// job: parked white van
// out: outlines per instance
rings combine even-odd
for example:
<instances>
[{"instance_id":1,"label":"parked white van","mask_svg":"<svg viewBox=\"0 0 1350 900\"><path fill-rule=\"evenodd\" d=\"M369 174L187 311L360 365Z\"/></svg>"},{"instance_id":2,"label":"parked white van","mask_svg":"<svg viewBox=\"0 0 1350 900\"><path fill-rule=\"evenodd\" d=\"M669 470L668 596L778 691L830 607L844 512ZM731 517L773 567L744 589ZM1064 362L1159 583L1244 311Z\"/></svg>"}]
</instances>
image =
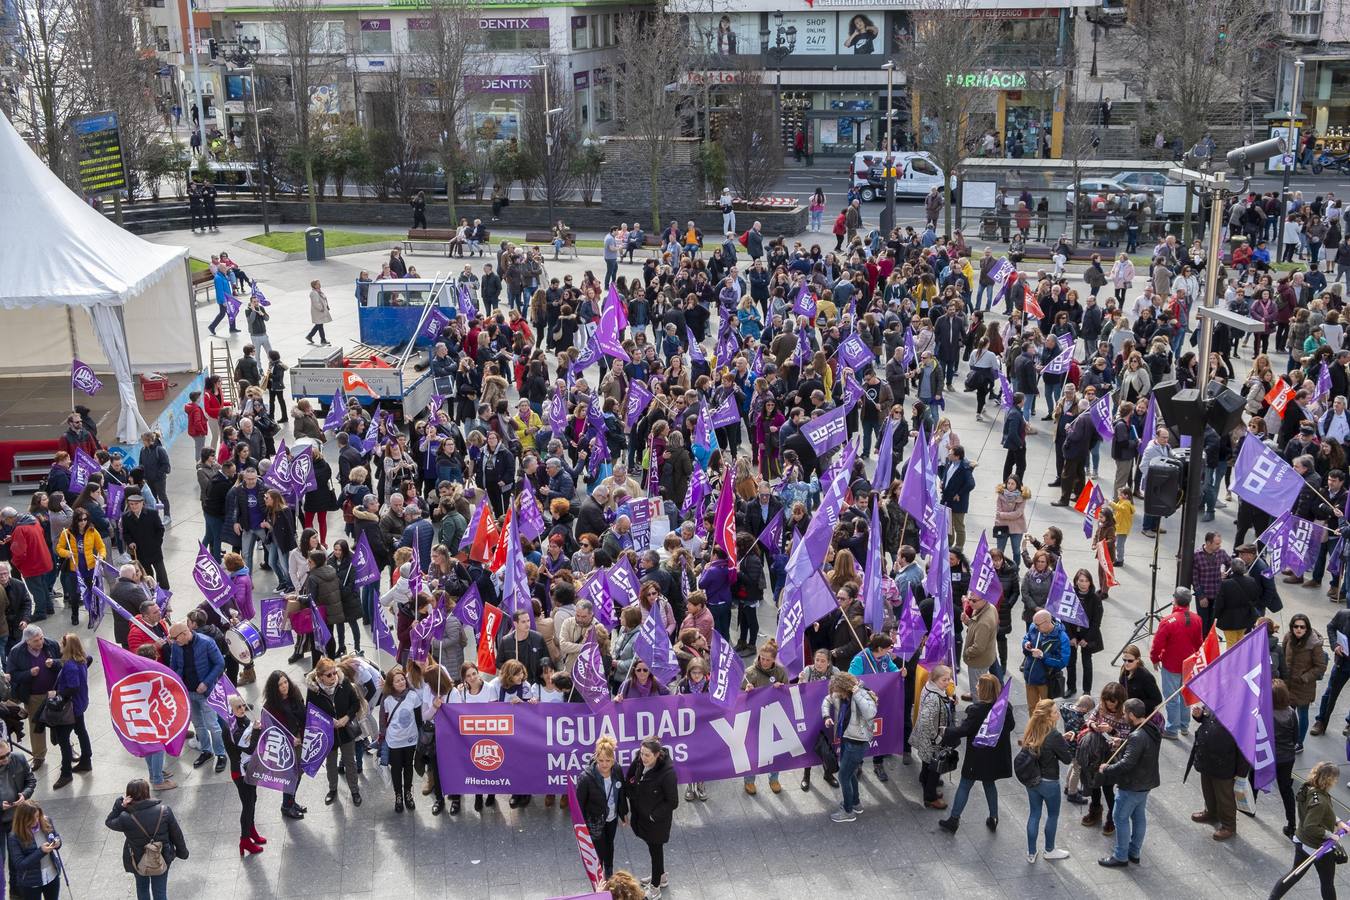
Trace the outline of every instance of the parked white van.
<instances>
[{"instance_id":1,"label":"parked white van","mask_svg":"<svg viewBox=\"0 0 1350 900\"><path fill-rule=\"evenodd\" d=\"M892 157L896 170L895 191L897 196L923 197L934 187L941 187L943 183L943 171L928 152L893 152ZM884 169L887 156L885 151L873 150L855 153L852 165L852 185L860 190L861 198L865 201L884 199L885 193Z\"/></svg>"}]
</instances>

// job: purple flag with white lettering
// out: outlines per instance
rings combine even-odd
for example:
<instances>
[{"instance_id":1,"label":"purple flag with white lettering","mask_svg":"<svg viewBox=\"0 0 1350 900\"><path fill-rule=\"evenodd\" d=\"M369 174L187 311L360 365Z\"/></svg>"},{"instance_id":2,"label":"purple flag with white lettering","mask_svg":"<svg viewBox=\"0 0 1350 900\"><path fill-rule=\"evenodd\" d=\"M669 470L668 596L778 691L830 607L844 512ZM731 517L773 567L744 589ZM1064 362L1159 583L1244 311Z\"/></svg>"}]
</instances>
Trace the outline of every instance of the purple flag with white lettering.
<instances>
[{"instance_id":1,"label":"purple flag with white lettering","mask_svg":"<svg viewBox=\"0 0 1350 900\"><path fill-rule=\"evenodd\" d=\"M1074 335L1070 332L1066 332L1057 336L1056 341L1062 350L1070 350L1074 345Z\"/></svg>"},{"instance_id":2,"label":"purple flag with white lettering","mask_svg":"<svg viewBox=\"0 0 1350 900\"><path fill-rule=\"evenodd\" d=\"M888 490L894 477L894 438L900 422L893 419L887 419L883 425L883 434L879 445L877 463L872 480L873 491L884 492Z\"/></svg>"},{"instance_id":3,"label":"purple flag with white lettering","mask_svg":"<svg viewBox=\"0 0 1350 900\"><path fill-rule=\"evenodd\" d=\"M595 342L604 354L631 363L631 358L623 346L620 337L620 322L621 306L616 293L612 293L610 301L605 303L594 336Z\"/></svg>"},{"instance_id":4,"label":"purple flag with white lettering","mask_svg":"<svg viewBox=\"0 0 1350 900\"><path fill-rule=\"evenodd\" d=\"M102 389L103 383L97 377L91 367L78 359L73 359L72 366L72 387L92 396Z\"/></svg>"},{"instance_id":5,"label":"purple flag with white lettering","mask_svg":"<svg viewBox=\"0 0 1350 900\"><path fill-rule=\"evenodd\" d=\"M299 750L301 770L309 777L315 777L323 766L329 753L335 746L335 720L312 703L307 704L305 725Z\"/></svg>"},{"instance_id":6,"label":"purple flag with white lettering","mask_svg":"<svg viewBox=\"0 0 1350 900\"><path fill-rule=\"evenodd\" d=\"M353 567L355 575L355 584L360 587L376 583L380 580L380 570L370 545L366 532L362 531L357 537L353 551Z\"/></svg>"},{"instance_id":7,"label":"purple flag with white lettering","mask_svg":"<svg viewBox=\"0 0 1350 900\"><path fill-rule=\"evenodd\" d=\"M839 406L803 424L801 431L819 457L846 441L848 435L846 418L849 411L846 406Z\"/></svg>"},{"instance_id":8,"label":"purple flag with white lettering","mask_svg":"<svg viewBox=\"0 0 1350 900\"><path fill-rule=\"evenodd\" d=\"M989 273L995 287L994 297L991 302L991 308L999 303L1007 288L1008 277L1015 271L1016 267L1006 256L997 261Z\"/></svg>"},{"instance_id":9,"label":"purple flag with white lettering","mask_svg":"<svg viewBox=\"0 0 1350 900\"><path fill-rule=\"evenodd\" d=\"M701 467L695 467L691 474L685 498L682 505L681 512L686 515L692 510L701 509L703 502L711 491L705 468Z\"/></svg>"},{"instance_id":10,"label":"purple flag with white lettering","mask_svg":"<svg viewBox=\"0 0 1350 900\"><path fill-rule=\"evenodd\" d=\"M608 594L617 606L621 608L628 606L637 601L640 581L626 555L620 557L619 561L610 566L604 573Z\"/></svg>"},{"instance_id":11,"label":"purple flag with white lettering","mask_svg":"<svg viewBox=\"0 0 1350 900\"><path fill-rule=\"evenodd\" d=\"M270 300L267 299L259 285L255 282L251 290L251 296L258 300L260 306L270 306Z\"/></svg>"},{"instance_id":12,"label":"purple flag with white lettering","mask_svg":"<svg viewBox=\"0 0 1350 900\"><path fill-rule=\"evenodd\" d=\"M1259 537L1259 541L1264 544L1272 565L1290 569L1295 576L1303 576L1317 555L1314 551L1315 531L1320 530L1320 526L1288 512L1280 514Z\"/></svg>"},{"instance_id":13,"label":"purple flag with white lettering","mask_svg":"<svg viewBox=\"0 0 1350 900\"><path fill-rule=\"evenodd\" d=\"M1321 362L1316 387L1316 399L1321 399L1330 395L1332 385L1329 368L1326 362Z\"/></svg>"},{"instance_id":14,"label":"purple flag with white lettering","mask_svg":"<svg viewBox=\"0 0 1350 900\"><path fill-rule=\"evenodd\" d=\"M1143 432L1140 436L1138 451L1141 458L1148 445L1155 440L1158 421L1158 414L1156 400L1150 396L1143 427Z\"/></svg>"},{"instance_id":15,"label":"purple flag with white lettering","mask_svg":"<svg viewBox=\"0 0 1350 900\"><path fill-rule=\"evenodd\" d=\"M546 529L542 511L532 486L527 480L522 482L517 505L517 513L519 521L519 531L527 540L535 541Z\"/></svg>"},{"instance_id":16,"label":"purple flag with white lettering","mask_svg":"<svg viewBox=\"0 0 1350 900\"><path fill-rule=\"evenodd\" d=\"M635 380L630 383L628 395L625 400L625 419L628 429L633 429L647 409L655 396L644 381Z\"/></svg>"},{"instance_id":17,"label":"purple flag with white lettering","mask_svg":"<svg viewBox=\"0 0 1350 900\"><path fill-rule=\"evenodd\" d=\"M346 399L342 389L339 385L332 398L329 410L323 422L323 431L336 431L340 429L345 419L347 407Z\"/></svg>"},{"instance_id":18,"label":"purple flag with white lettering","mask_svg":"<svg viewBox=\"0 0 1350 900\"><path fill-rule=\"evenodd\" d=\"M607 582L601 570L595 570L587 576L582 586L577 592L577 599L588 601L592 606L595 617L598 621L611 631L616 627L618 619L615 612L615 605L609 593Z\"/></svg>"},{"instance_id":19,"label":"purple flag with white lettering","mask_svg":"<svg viewBox=\"0 0 1350 900\"><path fill-rule=\"evenodd\" d=\"M245 767L244 774L245 780L254 786L293 794L299 782L300 772L300 763L295 744L295 737L264 708L257 728L253 752Z\"/></svg>"},{"instance_id":20,"label":"purple flag with white lettering","mask_svg":"<svg viewBox=\"0 0 1350 900\"><path fill-rule=\"evenodd\" d=\"M305 446L298 452L291 455L291 479L292 495L298 500L306 494L317 489L317 482L313 464L311 447Z\"/></svg>"},{"instance_id":21,"label":"purple flag with white lettering","mask_svg":"<svg viewBox=\"0 0 1350 900\"><path fill-rule=\"evenodd\" d=\"M784 510L780 509L771 519L760 533L757 539L766 549L771 554L778 553L781 545L784 521Z\"/></svg>"},{"instance_id":22,"label":"purple flag with white lettering","mask_svg":"<svg viewBox=\"0 0 1350 900\"><path fill-rule=\"evenodd\" d=\"M398 644L388 625L384 611L377 602L373 611L372 633L377 649L386 653L392 657L396 657L398 653Z\"/></svg>"},{"instance_id":23,"label":"purple flag with white lettering","mask_svg":"<svg viewBox=\"0 0 1350 900\"><path fill-rule=\"evenodd\" d=\"M925 590L934 600L931 628L920 661L923 666L930 670L936 665L943 664L950 665L954 663L955 649L953 599L951 589L951 571L946 528L942 527L935 549L932 553L924 581Z\"/></svg>"},{"instance_id":24,"label":"purple flag with white lettering","mask_svg":"<svg viewBox=\"0 0 1350 900\"><path fill-rule=\"evenodd\" d=\"M1089 621L1085 610L1077 595L1076 589L1066 572L1061 561L1057 561L1046 604L1046 608L1054 618L1062 622L1067 622L1083 627L1089 627Z\"/></svg>"},{"instance_id":25,"label":"purple flag with white lettering","mask_svg":"<svg viewBox=\"0 0 1350 900\"><path fill-rule=\"evenodd\" d=\"M843 408L846 412L851 412L864 395L864 391L851 370L846 369L843 374Z\"/></svg>"},{"instance_id":26,"label":"purple flag with white lettering","mask_svg":"<svg viewBox=\"0 0 1350 900\"><path fill-rule=\"evenodd\" d=\"M814 294L810 291L810 281L804 278L794 298L792 309L793 314L813 319L816 315L818 305Z\"/></svg>"},{"instance_id":27,"label":"purple flag with white lettering","mask_svg":"<svg viewBox=\"0 0 1350 900\"><path fill-rule=\"evenodd\" d=\"M1068 373L1073 356L1073 348L1072 345L1063 350L1054 358L1044 366L1042 373L1060 375Z\"/></svg>"},{"instance_id":28,"label":"purple flag with white lettering","mask_svg":"<svg viewBox=\"0 0 1350 900\"><path fill-rule=\"evenodd\" d=\"M550 428L555 437L560 437L565 433L568 419L568 409L561 387L555 387L554 395L550 404L548 413Z\"/></svg>"},{"instance_id":29,"label":"purple flag with white lettering","mask_svg":"<svg viewBox=\"0 0 1350 900\"><path fill-rule=\"evenodd\" d=\"M898 503L902 510L907 512L920 523L925 519L928 509L934 501L932 487L934 479L930 455L925 451L927 447L927 435L921 423L916 437L915 450L911 455L906 467Z\"/></svg>"},{"instance_id":30,"label":"purple flag with white lettering","mask_svg":"<svg viewBox=\"0 0 1350 900\"><path fill-rule=\"evenodd\" d=\"M1186 687L1205 704L1232 736L1243 755L1254 768L1253 786L1260 791L1270 785L1275 775L1275 760L1273 746L1273 718L1268 624L1263 620L1259 625L1188 681Z\"/></svg>"},{"instance_id":31,"label":"purple flag with white lettering","mask_svg":"<svg viewBox=\"0 0 1350 900\"><path fill-rule=\"evenodd\" d=\"M709 694L712 700L725 708L733 703L744 682L744 664L730 643L721 637L721 633L714 630L710 649L709 668Z\"/></svg>"},{"instance_id":32,"label":"purple flag with white lettering","mask_svg":"<svg viewBox=\"0 0 1350 900\"><path fill-rule=\"evenodd\" d=\"M210 554L204 545L199 542L199 549L193 569L193 580L207 600L214 606L218 608L231 596L232 586L223 569Z\"/></svg>"},{"instance_id":33,"label":"purple flag with white lettering","mask_svg":"<svg viewBox=\"0 0 1350 900\"><path fill-rule=\"evenodd\" d=\"M1233 491L1243 499L1273 516L1278 516L1291 510L1305 482L1289 464L1254 435L1249 433L1244 439L1233 471Z\"/></svg>"},{"instance_id":34,"label":"purple flag with white lettering","mask_svg":"<svg viewBox=\"0 0 1350 900\"><path fill-rule=\"evenodd\" d=\"M875 358L871 351L858 333L854 332L841 342L837 351L840 361L846 366L858 371L875 362Z\"/></svg>"},{"instance_id":35,"label":"purple flag with white lettering","mask_svg":"<svg viewBox=\"0 0 1350 900\"><path fill-rule=\"evenodd\" d=\"M982 598L996 607L1000 605L1003 597L1002 586L989 551L987 534L982 530L974 555L971 559L971 578L969 590L971 594Z\"/></svg>"},{"instance_id":36,"label":"purple flag with white lettering","mask_svg":"<svg viewBox=\"0 0 1350 900\"><path fill-rule=\"evenodd\" d=\"M484 605L476 582L472 582L467 590L457 602L452 612L456 619L477 638L481 628L484 611Z\"/></svg>"},{"instance_id":37,"label":"purple flag with white lettering","mask_svg":"<svg viewBox=\"0 0 1350 900\"><path fill-rule=\"evenodd\" d=\"M572 673L573 682L592 712L598 711L611 701L607 675L604 668L603 658L595 634L595 629L589 629L582 648L575 660Z\"/></svg>"},{"instance_id":38,"label":"purple flag with white lettering","mask_svg":"<svg viewBox=\"0 0 1350 900\"><path fill-rule=\"evenodd\" d=\"M452 320L438 308L432 305L429 310L418 337L432 343L439 340L443 330Z\"/></svg>"},{"instance_id":39,"label":"purple flag with white lettering","mask_svg":"<svg viewBox=\"0 0 1350 900\"><path fill-rule=\"evenodd\" d=\"M777 657L787 670L790 676L795 676L803 666L803 640L809 627L837 607L834 594L829 587L820 571L812 569L799 581L793 581L790 573L787 589L783 591L776 634L779 649Z\"/></svg>"},{"instance_id":40,"label":"purple flag with white lettering","mask_svg":"<svg viewBox=\"0 0 1350 900\"><path fill-rule=\"evenodd\" d=\"M757 378L763 375L764 370L763 355L763 346L756 347L756 351L749 364L749 372Z\"/></svg>"},{"instance_id":41,"label":"purple flag with white lettering","mask_svg":"<svg viewBox=\"0 0 1350 900\"><path fill-rule=\"evenodd\" d=\"M311 614L315 644L323 652L333 638L332 633L323 614L312 599L307 602Z\"/></svg>"},{"instance_id":42,"label":"purple flag with white lettering","mask_svg":"<svg viewBox=\"0 0 1350 900\"><path fill-rule=\"evenodd\" d=\"M77 493L83 489L91 477L98 474L101 470L98 462L83 449L76 447L73 455L70 487L72 492Z\"/></svg>"},{"instance_id":43,"label":"purple flag with white lettering","mask_svg":"<svg viewBox=\"0 0 1350 900\"><path fill-rule=\"evenodd\" d=\"M720 428L739 424L741 420L740 412L734 393L728 393L713 411L708 421L713 428Z\"/></svg>"},{"instance_id":44,"label":"purple flag with white lettering","mask_svg":"<svg viewBox=\"0 0 1350 900\"><path fill-rule=\"evenodd\" d=\"M686 325L686 336L690 357L692 362L707 362L706 354L699 344L691 328Z\"/></svg>"},{"instance_id":45,"label":"purple flag with white lettering","mask_svg":"<svg viewBox=\"0 0 1350 900\"><path fill-rule=\"evenodd\" d=\"M793 353L792 362L800 368L804 367L811 360L813 353L810 341L807 335L807 330L803 328L797 332L798 338L796 346Z\"/></svg>"},{"instance_id":46,"label":"purple flag with white lettering","mask_svg":"<svg viewBox=\"0 0 1350 900\"><path fill-rule=\"evenodd\" d=\"M868 539L867 555L861 593L864 609L864 621L874 634L883 631L885 614L882 584L884 564L881 547L881 530L879 516L879 502L873 502L872 507Z\"/></svg>"},{"instance_id":47,"label":"purple flag with white lettering","mask_svg":"<svg viewBox=\"0 0 1350 900\"><path fill-rule=\"evenodd\" d=\"M1110 393L1106 393L1089 406L1089 413L1093 424L1102 440L1108 442L1113 439L1112 411L1112 397Z\"/></svg>"},{"instance_id":48,"label":"purple flag with white lettering","mask_svg":"<svg viewBox=\"0 0 1350 900\"><path fill-rule=\"evenodd\" d=\"M1005 681L998 697L989 711L972 741L972 745L984 748L991 748L996 746L1003 731L1009 708L1009 694L1012 681L1009 677Z\"/></svg>"},{"instance_id":49,"label":"purple flag with white lettering","mask_svg":"<svg viewBox=\"0 0 1350 900\"><path fill-rule=\"evenodd\" d=\"M912 329L907 327L905 332L902 364L906 367L912 367L917 359L917 353Z\"/></svg>"},{"instance_id":50,"label":"purple flag with white lettering","mask_svg":"<svg viewBox=\"0 0 1350 900\"><path fill-rule=\"evenodd\" d=\"M506 531L502 539L506 542L506 559L502 574L501 606L504 612L513 617L516 612L525 611L529 613L532 625L534 621L532 599L525 569L525 562L521 549L516 520L516 516L509 516Z\"/></svg>"},{"instance_id":51,"label":"purple flag with white lettering","mask_svg":"<svg viewBox=\"0 0 1350 900\"><path fill-rule=\"evenodd\" d=\"M291 645L294 641L294 637L289 619L286 613L287 602L284 596L274 596L261 599L259 604L264 643L266 649L274 649Z\"/></svg>"},{"instance_id":52,"label":"purple flag with white lettering","mask_svg":"<svg viewBox=\"0 0 1350 900\"><path fill-rule=\"evenodd\" d=\"M914 599L910 585L905 583L900 611L897 617L898 625L894 643L891 650L892 654L908 660L922 645L927 632L921 613Z\"/></svg>"},{"instance_id":53,"label":"purple flag with white lettering","mask_svg":"<svg viewBox=\"0 0 1350 900\"><path fill-rule=\"evenodd\" d=\"M664 620L659 607L654 607L645 617L634 640L634 655L648 664L653 677L663 684L667 684L674 680L680 673L679 661L670 643L670 638L665 629Z\"/></svg>"},{"instance_id":54,"label":"purple flag with white lettering","mask_svg":"<svg viewBox=\"0 0 1350 900\"><path fill-rule=\"evenodd\" d=\"M124 486L109 479L104 488L106 502L106 515L111 520L120 519L124 508L126 490Z\"/></svg>"},{"instance_id":55,"label":"purple flag with white lettering","mask_svg":"<svg viewBox=\"0 0 1350 900\"><path fill-rule=\"evenodd\" d=\"M206 702L220 717L228 722L232 719L233 715L228 702L229 697L237 693L237 689L228 676L222 673L206 696Z\"/></svg>"},{"instance_id":56,"label":"purple flag with white lettering","mask_svg":"<svg viewBox=\"0 0 1350 900\"><path fill-rule=\"evenodd\" d=\"M714 436L705 413L705 407L700 407L696 419L691 442L693 446L709 452L713 449Z\"/></svg>"}]
</instances>

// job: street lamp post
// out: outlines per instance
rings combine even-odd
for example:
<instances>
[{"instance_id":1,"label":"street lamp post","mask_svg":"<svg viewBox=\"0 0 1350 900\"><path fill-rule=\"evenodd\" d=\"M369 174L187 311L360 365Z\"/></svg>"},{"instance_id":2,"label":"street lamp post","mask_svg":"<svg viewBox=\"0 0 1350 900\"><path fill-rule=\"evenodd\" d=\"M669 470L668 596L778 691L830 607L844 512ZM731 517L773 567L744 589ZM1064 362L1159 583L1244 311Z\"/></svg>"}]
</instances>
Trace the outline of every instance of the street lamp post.
<instances>
[{"instance_id":1,"label":"street lamp post","mask_svg":"<svg viewBox=\"0 0 1350 900\"><path fill-rule=\"evenodd\" d=\"M270 222L268 202L268 173L265 169L260 133L260 115L271 110L259 107L256 83L256 69L246 64L252 60L252 53L241 38L236 44L231 54L226 56L227 62L240 62L240 67L229 70L234 74L248 75L249 91L252 99L255 140L255 163L257 167L259 180L258 184L262 221L265 234L270 234Z\"/></svg>"},{"instance_id":2,"label":"street lamp post","mask_svg":"<svg viewBox=\"0 0 1350 900\"><path fill-rule=\"evenodd\" d=\"M545 148L545 180L546 200L548 212L548 225L551 230L555 223L552 164L551 160L553 141L551 122L553 115L562 111L562 108L554 109L550 107L549 80L549 66L545 64L537 64L529 66L533 70L540 71L543 79L544 106Z\"/></svg>"},{"instance_id":3,"label":"street lamp post","mask_svg":"<svg viewBox=\"0 0 1350 900\"><path fill-rule=\"evenodd\" d=\"M1277 225L1277 250L1282 252L1290 182L1293 169L1297 162L1299 151L1298 117L1300 105L1304 67L1304 60L1296 59L1293 64L1293 74L1287 141L1289 162L1283 164L1282 183L1279 214Z\"/></svg>"},{"instance_id":4,"label":"street lamp post","mask_svg":"<svg viewBox=\"0 0 1350 900\"><path fill-rule=\"evenodd\" d=\"M884 132L886 154L885 159L884 185L886 192L886 204L884 214L880 224L883 235L889 235L895 224L895 176L892 134L894 117L893 96L893 78L895 67L895 62L889 60L881 66L887 73L887 105Z\"/></svg>"},{"instance_id":5,"label":"street lamp post","mask_svg":"<svg viewBox=\"0 0 1350 900\"><path fill-rule=\"evenodd\" d=\"M772 32L765 30L761 31L762 48L775 69L775 84L774 107L780 133L780 142L783 125L782 84L782 61L794 51L797 37L796 25L783 26L783 13L774 13L775 26ZM771 46L769 42L771 36L773 41Z\"/></svg>"}]
</instances>

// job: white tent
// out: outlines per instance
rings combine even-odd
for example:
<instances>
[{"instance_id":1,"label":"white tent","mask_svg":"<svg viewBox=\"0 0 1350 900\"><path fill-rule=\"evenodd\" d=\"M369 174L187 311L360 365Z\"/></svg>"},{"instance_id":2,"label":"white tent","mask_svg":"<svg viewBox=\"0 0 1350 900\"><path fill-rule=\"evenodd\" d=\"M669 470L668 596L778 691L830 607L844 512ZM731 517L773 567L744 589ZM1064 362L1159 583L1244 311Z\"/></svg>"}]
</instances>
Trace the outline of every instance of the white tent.
<instances>
[{"instance_id":1,"label":"white tent","mask_svg":"<svg viewBox=\"0 0 1350 900\"><path fill-rule=\"evenodd\" d=\"M202 369L185 248L152 244L113 224L66 187L22 139L5 116L0 114L0 211L0 342L0 376L68 374L75 356L99 371L115 375L121 404L117 430L119 440L133 441L147 428L136 403L134 371L188 372Z\"/></svg>"}]
</instances>

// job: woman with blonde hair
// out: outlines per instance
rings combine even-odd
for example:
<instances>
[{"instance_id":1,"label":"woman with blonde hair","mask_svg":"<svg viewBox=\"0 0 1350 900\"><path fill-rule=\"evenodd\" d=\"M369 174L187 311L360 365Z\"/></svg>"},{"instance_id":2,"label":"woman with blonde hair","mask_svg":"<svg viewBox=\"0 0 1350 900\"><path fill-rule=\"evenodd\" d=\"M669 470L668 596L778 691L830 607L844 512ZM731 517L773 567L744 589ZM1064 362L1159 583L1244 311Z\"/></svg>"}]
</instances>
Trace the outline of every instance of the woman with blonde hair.
<instances>
[{"instance_id":1,"label":"woman with blonde hair","mask_svg":"<svg viewBox=\"0 0 1350 900\"><path fill-rule=\"evenodd\" d=\"M861 584L861 579L853 552L847 549L840 549L835 554L832 568L827 580L832 591L836 592L845 586L851 584L855 586Z\"/></svg>"},{"instance_id":2,"label":"woman with blonde hair","mask_svg":"<svg viewBox=\"0 0 1350 900\"><path fill-rule=\"evenodd\" d=\"M353 722L359 722L364 716L364 699L359 691L349 682L343 669L329 657L321 657L307 679L307 701L333 720L334 743L325 759L328 790L324 800L326 805L332 805L337 800L339 759L348 784L353 805L360 806L362 801L357 778L354 737L346 726Z\"/></svg>"},{"instance_id":3,"label":"woman with blonde hair","mask_svg":"<svg viewBox=\"0 0 1350 900\"><path fill-rule=\"evenodd\" d=\"M1067 850L1054 846L1061 799L1059 779L1059 765L1072 763L1074 754L1066 739L1055 727L1060 717L1055 699L1043 699L1038 702L1031 714L1020 744L1022 750L1035 757L1039 765L1039 778L1033 785L1024 781L1030 806L1027 828L1028 863L1035 863L1037 859L1037 836L1041 821L1043 806L1045 811L1045 859L1054 860L1067 858L1070 854ZM1018 763L1014 759L1014 770L1018 771Z\"/></svg>"},{"instance_id":4,"label":"woman with blonde hair","mask_svg":"<svg viewBox=\"0 0 1350 900\"><path fill-rule=\"evenodd\" d=\"M613 737L606 735L597 740L590 765L577 779L576 794L580 811L588 828L606 880L614 877L613 862L615 841L618 825L627 821L628 805L622 773L617 764L616 743Z\"/></svg>"},{"instance_id":5,"label":"woman with blonde hair","mask_svg":"<svg viewBox=\"0 0 1350 900\"><path fill-rule=\"evenodd\" d=\"M395 795L394 811L400 814L406 809L413 810L415 805L411 790L413 757L423 723L421 693L410 688L405 670L396 664L384 678L385 694L380 707L380 722L381 732L389 758L389 767Z\"/></svg>"},{"instance_id":6,"label":"woman with blonde hair","mask_svg":"<svg viewBox=\"0 0 1350 900\"><path fill-rule=\"evenodd\" d=\"M71 709L71 723L62 725L48 725L52 739L61 750L61 768L59 776L52 789L60 789L71 783L74 772L87 773L92 771L92 745L85 721L85 714L89 705L88 670L92 661L87 655L80 637L73 632L65 634L60 643L61 664L54 687L55 696L63 698ZM71 738L72 732L79 738L81 756L77 764L72 757Z\"/></svg>"}]
</instances>

